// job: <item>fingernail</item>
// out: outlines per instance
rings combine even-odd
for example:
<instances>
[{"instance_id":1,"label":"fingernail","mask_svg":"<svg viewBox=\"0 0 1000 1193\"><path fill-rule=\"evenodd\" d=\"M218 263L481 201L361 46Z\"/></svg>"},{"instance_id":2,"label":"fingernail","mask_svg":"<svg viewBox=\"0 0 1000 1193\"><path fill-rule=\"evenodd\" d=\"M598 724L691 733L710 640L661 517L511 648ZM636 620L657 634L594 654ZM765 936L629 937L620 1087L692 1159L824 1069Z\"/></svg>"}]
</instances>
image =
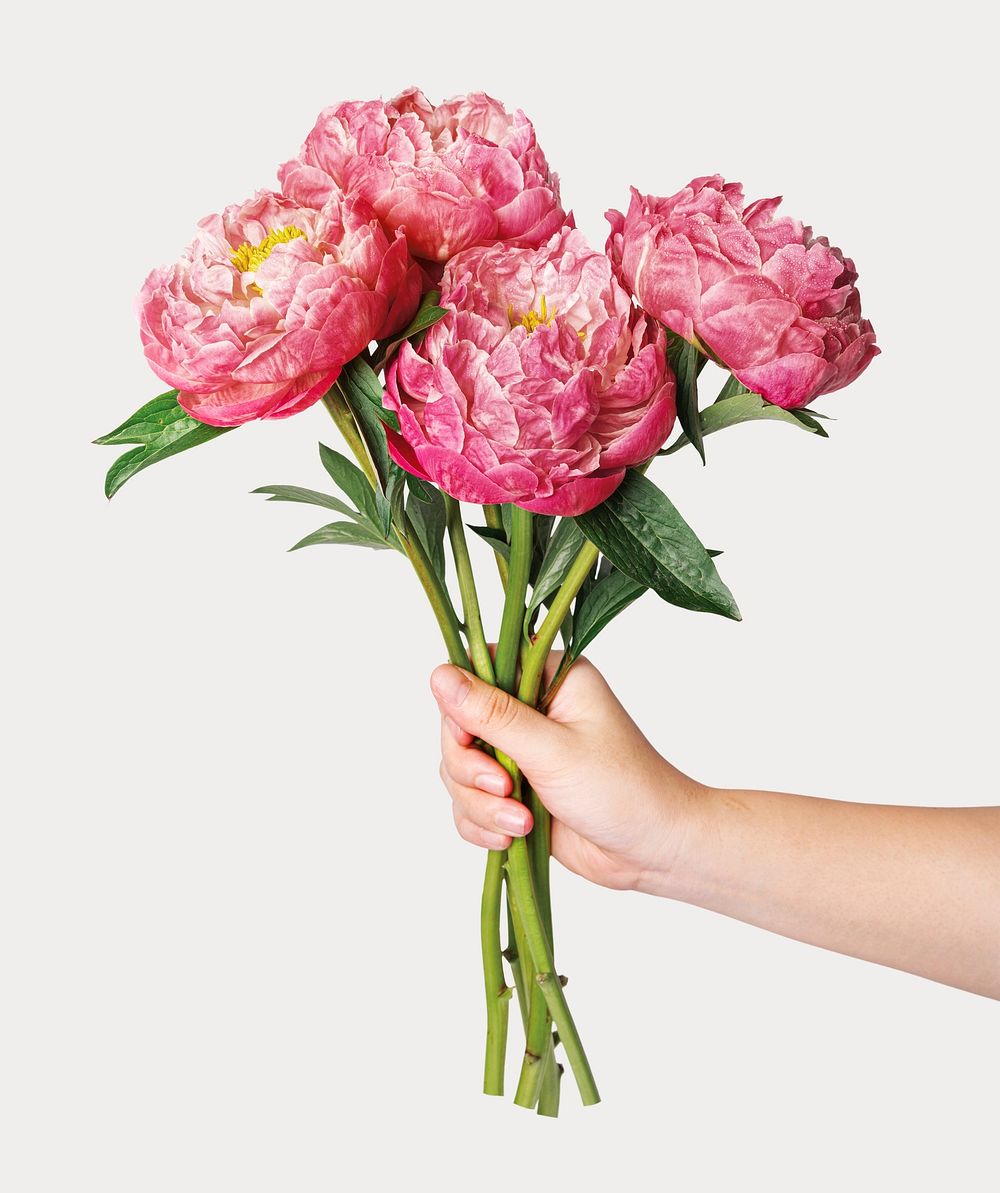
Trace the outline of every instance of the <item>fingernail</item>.
<instances>
[{"instance_id":1,"label":"fingernail","mask_svg":"<svg viewBox=\"0 0 1000 1193\"><path fill-rule=\"evenodd\" d=\"M521 837L525 832L524 814L512 809L506 809L496 813L495 822L498 828L509 835Z\"/></svg>"},{"instance_id":2,"label":"fingernail","mask_svg":"<svg viewBox=\"0 0 1000 1193\"><path fill-rule=\"evenodd\" d=\"M475 786L481 790L503 797L506 793L506 785L502 776L490 773L486 773L476 777Z\"/></svg>"},{"instance_id":3,"label":"fingernail","mask_svg":"<svg viewBox=\"0 0 1000 1193\"><path fill-rule=\"evenodd\" d=\"M456 707L461 705L467 696L471 686L467 673L460 668L452 665L445 665L435 670L432 676L432 689L439 698L446 703Z\"/></svg>"}]
</instances>

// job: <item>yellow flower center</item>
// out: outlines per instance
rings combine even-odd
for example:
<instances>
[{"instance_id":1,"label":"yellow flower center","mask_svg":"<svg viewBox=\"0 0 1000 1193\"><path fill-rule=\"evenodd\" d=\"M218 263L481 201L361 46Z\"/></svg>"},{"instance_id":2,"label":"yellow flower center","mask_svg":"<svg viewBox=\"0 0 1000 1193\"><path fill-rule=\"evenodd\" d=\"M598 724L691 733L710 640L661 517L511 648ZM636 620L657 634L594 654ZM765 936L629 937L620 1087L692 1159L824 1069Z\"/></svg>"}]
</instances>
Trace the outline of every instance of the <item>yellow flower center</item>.
<instances>
[{"instance_id":1,"label":"yellow flower center","mask_svg":"<svg viewBox=\"0 0 1000 1193\"><path fill-rule=\"evenodd\" d=\"M259 244L255 246L246 241L230 252L230 259L235 269L240 273L255 272L269 256L274 247L305 236L304 231L292 225L270 231ZM258 295L263 293L258 285L252 284L248 288Z\"/></svg>"},{"instance_id":2,"label":"yellow flower center","mask_svg":"<svg viewBox=\"0 0 1000 1193\"><path fill-rule=\"evenodd\" d=\"M545 295L540 295L539 311L529 310L518 316L515 312L512 305L508 305L508 317L511 327L522 325L530 334L542 326L546 326L552 323L558 312L554 309L549 312Z\"/></svg>"},{"instance_id":3,"label":"yellow flower center","mask_svg":"<svg viewBox=\"0 0 1000 1193\"><path fill-rule=\"evenodd\" d=\"M520 315L516 314L512 305L508 305L507 312L511 328L519 325L524 327L529 335L540 327L551 325L558 313L556 308L548 309L546 297L541 294L539 304L539 310L529 310ZM581 330L576 333L581 340L585 340L587 331Z\"/></svg>"}]
</instances>

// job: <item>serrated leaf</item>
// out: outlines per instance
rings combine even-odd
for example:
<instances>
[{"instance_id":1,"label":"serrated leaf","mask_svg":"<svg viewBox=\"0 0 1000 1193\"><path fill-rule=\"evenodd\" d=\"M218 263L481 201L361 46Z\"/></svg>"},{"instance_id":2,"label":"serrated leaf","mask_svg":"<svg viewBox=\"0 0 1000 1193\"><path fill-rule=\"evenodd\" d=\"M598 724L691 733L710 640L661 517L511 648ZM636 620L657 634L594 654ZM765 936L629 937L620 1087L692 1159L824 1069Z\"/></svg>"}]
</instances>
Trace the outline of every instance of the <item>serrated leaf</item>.
<instances>
[{"instance_id":1,"label":"serrated leaf","mask_svg":"<svg viewBox=\"0 0 1000 1193\"><path fill-rule=\"evenodd\" d=\"M768 402L758 394L746 392L708 406L701 414L701 430L705 437L727 427L750 421L765 420L780 422L803 429L824 438L828 437L824 429L809 415L802 417L803 412L787 410ZM686 435L682 436L661 454L671 455L689 442Z\"/></svg>"},{"instance_id":2,"label":"serrated leaf","mask_svg":"<svg viewBox=\"0 0 1000 1193\"><path fill-rule=\"evenodd\" d=\"M372 530L376 530L381 524L381 519L375 499L375 494L366 476L355 464L339 452L321 443L319 449L321 462L335 484L352 500L363 519L368 522Z\"/></svg>"},{"instance_id":3,"label":"serrated leaf","mask_svg":"<svg viewBox=\"0 0 1000 1193\"><path fill-rule=\"evenodd\" d=\"M507 532L494 527L467 524L469 529L485 541L505 560L509 561L510 550Z\"/></svg>"},{"instance_id":4,"label":"serrated leaf","mask_svg":"<svg viewBox=\"0 0 1000 1193\"><path fill-rule=\"evenodd\" d=\"M326 508L345 515L356 521L367 521L361 514L334 496L303 487L286 485L261 486L251 493L270 495L267 500L308 504Z\"/></svg>"},{"instance_id":5,"label":"serrated leaf","mask_svg":"<svg viewBox=\"0 0 1000 1193\"><path fill-rule=\"evenodd\" d=\"M714 613L737 620L740 615L733 596L721 579L709 554L668 498L647 478L631 468L621 485L601 504L576 519L587 538L623 572L634 580L652 589L666 601L688 609Z\"/></svg>"},{"instance_id":6,"label":"serrated leaf","mask_svg":"<svg viewBox=\"0 0 1000 1193\"><path fill-rule=\"evenodd\" d=\"M135 444L139 446L117 458L108 471L105 482L105 493L109 499L134 475L153 464L218 437L233 428L209 426L194 419L181 408L177 401L178 390L171 390L152 399L111 432L94 440L95 445Z\"/></svg>"},{"instance_id":7,"label":"serrated leaf","mask_svg":"<svg viewBox=\"0 0 1000 1193\"><path fill-rule=\"evenodd\" d=\"M574 657L579 656L604 628L619 614L647 590L647 586L638 582L619 570L615 569L594 584L582 603L578 603L575 618L572 650Z\"/></svg>"},{"instance_id":8,"label":"serrated leaf","mask_svg":"<svg viewBox=\"0 0 1000 1193\"><path fill-rule=\"evenodd\" d=\"M425 294L416 313L408 326L395 336L379 344L373 367L377 369L383 368L389 361L403 342L421 335L448 313L445 309L437 305L440 295L435 289Z\"/></svg>"},{"instance_id":9,"label":"serrated leaf","mask_svg":"<svg viewBox=\"0 0 1000 1193\"><path fill-rule=\"evenodd\" d=\"M698 381L699 365L704 363L704 358L695 345L685 340L675 341L675 350L671 352L673 367L676 379L676 398L678 419L689 442L694 444L704 463L705 459L701 421L698 406Z\"/></svg>"},{"instance_id":10,"label":"serrated leaf","mask_svg":"<svg viewBox=\"0 0 1000 1193\"><path fill-rule=\"evenodd\" d=\"M446 512L443 498L439 490L428 486L429 498L426 500L412 496L406 505L406 512L435 571L440 578L444 580L446 573L446 559L444 541L446 526Z\"/></svg>"},{"instance_id":11,"label":"serrated leaf","mask_svg":"<svg viewBox=\"0 0 1000 1193\"><path fill-rule=\"evenodd\" d=\"M532 590L531 598L527 608L526 620L530 620L531 615L550 596L559 588L585 541L584 535L574 518L563 518L550 539Z\"/></svg>"},{"instance_id":12,"label":"serrated leaf","mask_svg":"<svg viewBox=\"0 0 1000 1193\"><path fill-rule=\"evenodd\" d=\"M290 550L294 551L307 546L329 544L346 544L362 546L377 550L394 549L395 544L380 536L374 528L352 522L335 522L322 527L296 543Z\"/></svg>"}]
</instances>

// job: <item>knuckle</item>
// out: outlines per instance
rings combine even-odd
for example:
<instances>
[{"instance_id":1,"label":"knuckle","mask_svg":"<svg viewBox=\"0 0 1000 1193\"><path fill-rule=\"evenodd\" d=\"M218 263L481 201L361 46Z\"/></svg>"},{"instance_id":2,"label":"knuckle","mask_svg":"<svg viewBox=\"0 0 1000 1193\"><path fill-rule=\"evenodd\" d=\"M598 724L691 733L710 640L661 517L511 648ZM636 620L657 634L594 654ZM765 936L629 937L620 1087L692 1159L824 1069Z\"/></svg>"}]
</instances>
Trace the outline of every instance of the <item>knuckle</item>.
<instances>
[{"instance_id":1,"label":"knuckle","mask_svg":"<svg viewBox=\"0 0 1000 1193\"><path fill-rule=\"evenodd\" d=\"M517 715L517 708L514 699L506 692L499 688L490 688L484 699L483 719L486 725L492 728L503 728L509 725Z\"/></svg>"}]
</instances>

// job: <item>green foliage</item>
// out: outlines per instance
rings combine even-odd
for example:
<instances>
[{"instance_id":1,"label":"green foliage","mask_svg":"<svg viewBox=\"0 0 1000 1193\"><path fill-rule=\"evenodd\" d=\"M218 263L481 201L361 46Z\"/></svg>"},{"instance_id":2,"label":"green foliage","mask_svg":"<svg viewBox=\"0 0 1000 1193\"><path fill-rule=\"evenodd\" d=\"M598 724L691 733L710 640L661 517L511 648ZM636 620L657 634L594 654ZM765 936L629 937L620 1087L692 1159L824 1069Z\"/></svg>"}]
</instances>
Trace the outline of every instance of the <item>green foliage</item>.
<instances>
[{"instance_id":1,"label":"green foliage","mask_svg":"<svg viewBox=\"0 0 1000 1193\"><path fill-rule=\"evenodd\" d=\"M420 494L418 490L411 489L410 497L406 504L406 513L437 575L443 581L446 574L446 559L444 542L447 520L444 500L440 491L431 486L424 486L427 496Z\"/></svg>"},{"instance_id":2,"label":"green foliage","mask_svg":"<svg viewBox=\"0 0 1000 1193\"><path fill-rule=\"evenodd\" d=\"M727 427L750 421L765 420L779 422L808 431L823 438L829 437L817 419L824 417L813 411L788 410L768 402L759 395L739 388L743 391L732 396L718 400L700 413L700 427L702 436L707 436ZM660 454L671 455L691 441L685 433Z\"/></svg>"},{"instance_id":3,"label":"green foliage","mask_svg":"<svg viewBox=\"0 0 1000 1193\"><path fill-rule=\"evenodd\" d=\"M109 499L135 474L155 463L218 437L232 428L209 426L190 417L177 403L178 390L172 390L160 395L144 405L113 431L94 440L96 445L117 445L134 444L138 446L118 457L107 472L104 492Z\"/></svg>"},{"instance_id":4,"label":"green foliage","mask_svg":"<svg viewBox=\"0 0 1000 1193\"><path fill-rule=\"evenodd\" d=\"M503 530L484 525L467 524L470 530L485 541L505 560L509 561L510 554L509 533Z\"/></svg>"},{"instance_id":5,"label":"green foliage","mask_svg":"<svg viewBox=\"0 0 1000 1193\"><path fill-rule=\"evenodd\" d=\"M582 601L578 602L575 614L571 648L574 657L578 657L607 625L619 614L647 590L646 585L639 583L618 569L613 569L592 585Z\"/></svg>"},{"instance_id":6,"label":"green foliage","mask_svg":"<svg viewBox=\"0 0 1000 1193\"><path fill-rule=\"evenodd\" d=\"M447 313L445 309L437 305L440 295L435 289L425 295L414 317L406 328L395 336L379 344L373 364L376 370L383 368L389 361L404 341L419 337Z\"/></svg>"},{"instance_id":7,"label":"green foliage","mask_svg":"<svg viewBox=\"0 0 1000 1193\"><path fill-rule=\"evenodd\" d=\"M718 614L739 621L740 614L732 594L720 578L710 555L670 501L650 480L635 470L629 470L624 481L605 502L576 519L587 538L618 568L635 581L654 590L664 600L684 608Z\"/></svg>"},{"instance_id":8,"label":"green foliage","mask_svg":"<svg viewBox=\"0 0 1000 1193\"><path fill-rule=\"evenodd\" d=\"M345 515L350 521L327 524L299 541L291 549L324 544L349 544L378 549L403 550L394 530L383 524L382 507L388 508L387 498L372 489L365 474L351 461L335 450L319 444L320 459L329 476L354 505L349 505L337 497L307 488L289 485L262 486L252 492L268 495L268 499L313 505Z\"/></svg>"},{"instance_id":9,"label":"green foliage","mask_svg":"<svg viewBox=\"0 0 1000 1193\"><path fill-rule=\"evenodd\" d=\"M584 543L584 535L576 521L571 518L563 518L550 538L538 572L535 578L530 601L527 607L527 621L538 607L560 587Z\"/></svg>"},{"instance_id":10,"label":"green foliage","mask_svg":"<svg viewBox=\"0 0 1000 1193\"><path fill-rule=\"evenodd\" d=\"M693 443L705 463L702 428L698 407L698 374L705 359L695 345L678 337L671 344L669 354L676 379L676 397L678 418L687 441Z\"/></svg>"}]
</instances>

